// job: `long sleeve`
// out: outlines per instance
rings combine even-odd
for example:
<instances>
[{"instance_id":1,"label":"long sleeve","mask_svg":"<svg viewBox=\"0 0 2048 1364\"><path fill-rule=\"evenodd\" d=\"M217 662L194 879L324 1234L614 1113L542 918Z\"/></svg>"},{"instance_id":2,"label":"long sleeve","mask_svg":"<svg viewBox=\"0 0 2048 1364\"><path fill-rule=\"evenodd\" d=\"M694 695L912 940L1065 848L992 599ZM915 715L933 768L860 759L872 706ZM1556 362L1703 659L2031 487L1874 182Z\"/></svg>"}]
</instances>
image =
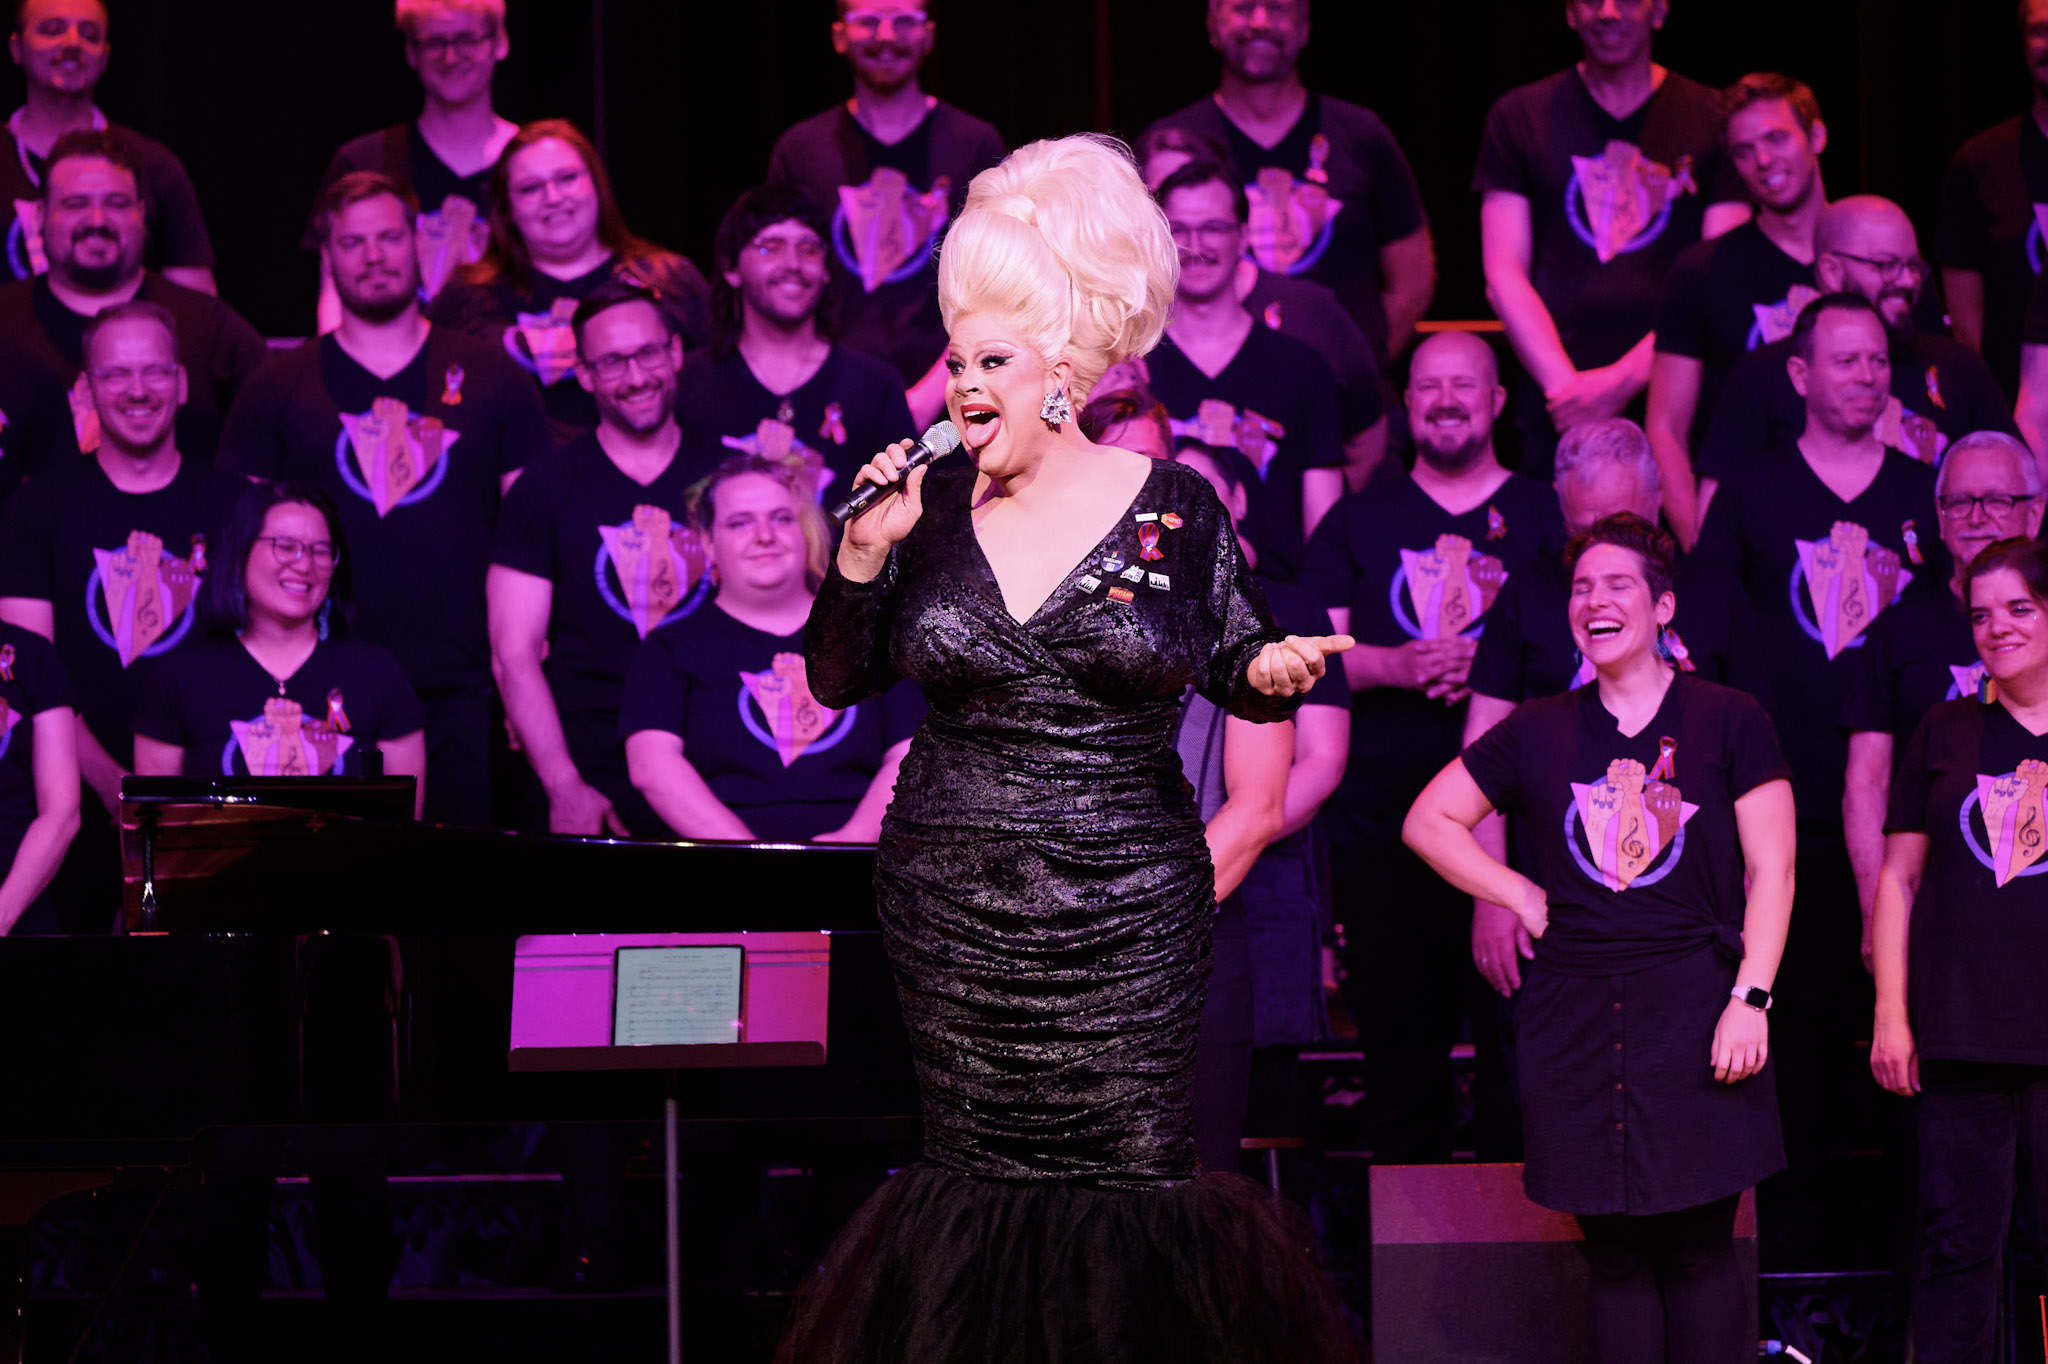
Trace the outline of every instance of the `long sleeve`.
<instances>
[{"instance_id":1,"label":"long sleeve","mask_svg":"<svg viewBox=\"0 0 2048 1364\"><path fill-rule=\"evenodd\" d=\"M1265 696L1252 687L1248 679L1248 667L1265 644L1285 639L1285 632L1276 626L1269 607L1244 558L1231 520L1211 491L1209 498L1215 531L1214 568L1207 601L1208 613L1216 633L1205 676L1197 690L1214 704L1243 719L1263 724L1291 719L1302 702L1301 695L1286 698Z\"/></svg>"},{"instance_id":2,"label":"long sleeve","mask_svg":"<svg viewBox=\"0 0 2048 1364\"><path fill-rule=\"evenodd\" d=\"M803 636L807 679L813 695L824 705L840 710L888 690L898 677L889 655L889 638L895 605L900 549L892 552L882 572L867 583L854 583L843 576L833 561L813 603Z\"/></svg>"}]
</instances>

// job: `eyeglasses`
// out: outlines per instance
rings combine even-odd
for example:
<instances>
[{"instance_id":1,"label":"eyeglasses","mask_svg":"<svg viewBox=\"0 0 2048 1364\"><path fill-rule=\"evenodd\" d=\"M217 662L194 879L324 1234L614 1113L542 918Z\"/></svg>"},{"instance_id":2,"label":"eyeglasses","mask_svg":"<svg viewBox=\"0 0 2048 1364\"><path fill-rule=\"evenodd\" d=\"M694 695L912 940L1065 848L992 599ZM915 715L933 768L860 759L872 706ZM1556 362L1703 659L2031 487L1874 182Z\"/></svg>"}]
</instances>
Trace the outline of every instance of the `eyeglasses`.
<instances>
[{"instance_id":1,"label":"eyeglasses","mask_svg":"<svg viewBox=\"0 0 2048 1364\"><path fill-rule=\"evenodd\" d=\"M542 179L524 182L511 186L510 191L512 197L528 207L544 202L545 192L552 185L558 196L566 197L575 191L579 185L590 178L588 167L571 168L566 168Z\"/></svg>"},{"instance_id":2,"label":"eyeglasses","mask_svg":"<svg viewBox=\"0 0 2048 1364\"><path fill-rule=\"evenodd\" d=\"M339 548L331 541L305 541L289 536L261 536L258 540L269 544L276 562L283 565L295 564L309 555L316 569L325 572L335 568L339 560Z\"/></svg>"},{"instance_id":3,"label":"eyeglasses","mask_svg":"<svg viewBox=\"0 0 2048 1364\"><path fill-rule=\"evenodd\" d=\"M748 248L763 260L779 260L793 252L799 261L814 262L823 259L825 252L824 243L813 234L794 239L779 237L755 239Z\"/></svg>"},{"instance_id":4,"label":"eyeglasses","mask_svg":"<svg viewBox=\"0 0 2048 1364\"><path fill-rule=\"evenodd\" d=\"M1941 516L1950 519L1964 519L1971 516L1979 506L1987 516L1995 518L2010 514L2016 506L2032 502L2037 495L1995 493L1980 495L1945 496L1937 499L1937 508Z\"/></svg>"},{"instance_id":5,"label":"eyeglasses","mask_svg":"<svg viewBox=\"0 0 2048 1364\"><path fill-rule=\"evenodd\" d=\"M1242 231L1242 225L1232 221L1215 220L1198 224L1185 224L1169 223L1170 237L1177 243L1196 243L1209 247L1227 246Z\"/></svg>"},{"instance_id":6,"label":"eyeglasses","mask_svg":"<svg viewBox=\"0 0 2048 1364\"><path fill-rule=\"evenodd\" d=\"M451 52L462 60L474 59L493 43L496 35L487 33L468 33L444 37L413 39L411 45L419 54L437 61L445 60Z\"/></svg>"},{"instance_id":7,"label":"eyeglasses","mask_svg":"<svg viewBox=\"0 0 2048 1364\"><path fill-rule=\"evenodd\" d=\"M859 38L870 38L886 27L896 37L909 37L915 30L929 23L927 11L921 10L901 10L889 11L867 10L850 10L841 21L848 35Z\"/></svg>"},{"instance_id":8,"label":"eyeglasses","mask_svg":"<svg viewBox=\"0 0 2048 1364\"><path fill-rule=\"evenodd\" d=\"M629 364L637 364L643 374L659 374L667 372L673 367L670 342L659 342L646 345L630 353L605 355L585 362L587 368L598 381L608 383L623 377Z\"/></svg>"},{"instance_id":9,"label":"eyeglasses","mask_svg":"<svg viewBox=\"0 0 2048 1364\"><path fill-rule=\"evenodd\" d=\"M1903 273L1916 281L1925 278L1930 268L1925 260L1916 256L1871 258L1839 251L1831 251L1838 258L1859 263L1873 270L1884 283L1891 283Z\"/></svg>"},{"instance_id":10,"label":"eyeglasses","mask_svg":"<svg viewBox=\"0 0 2048 1364\"><path fill-rule=\"evenodd\" d=\"M137 369L130 367L100 367L89 372L96 383L115 389L129 389L138 377L145 386L154 389L172 387L181 368L175 364L152 364Z\"/></svg>"}]
</instances>

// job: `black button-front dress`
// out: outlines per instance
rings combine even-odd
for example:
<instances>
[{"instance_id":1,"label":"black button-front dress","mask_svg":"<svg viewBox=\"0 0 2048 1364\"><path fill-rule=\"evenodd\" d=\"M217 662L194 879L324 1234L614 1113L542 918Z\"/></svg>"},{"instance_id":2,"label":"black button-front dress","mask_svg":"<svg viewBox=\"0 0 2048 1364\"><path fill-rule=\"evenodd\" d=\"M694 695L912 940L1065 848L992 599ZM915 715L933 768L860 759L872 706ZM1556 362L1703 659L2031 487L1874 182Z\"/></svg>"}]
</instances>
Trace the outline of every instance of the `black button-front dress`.
<instances>
[{"instance_id":1,"label":"black button-front dress","mask_svg":"<svg viewBox=\"0 0 2048 1364\"><path fill-rule=\"evenodd\" d=\"M1260 646L1281 637L1245 567L1229 520L1209 485L1191 470L1159 462L1120 520L1024 623L1011 617L970 522L971 467L936 468L926 477L923 518L872 583L853 584L833 570L819 592L805 637L809 682L822 704L844 707L908 675L925 691L931 711L907 754L881 834L876 880L879 909L923 1090L926 1160L892 1179L854 1218L794 1308L780 1358L792 1360L1043 1361L1316 1360L1350 1358L1349 1340L1299 1228L1289 1226L1262 1190L1233 1176L1196 1177L1190 1087L1215 907L1212 862L1174 744L1185 687L1252 720L1286 720L1297 703L1258 696L1244 676Z\"/></svg>"}]
</instances>

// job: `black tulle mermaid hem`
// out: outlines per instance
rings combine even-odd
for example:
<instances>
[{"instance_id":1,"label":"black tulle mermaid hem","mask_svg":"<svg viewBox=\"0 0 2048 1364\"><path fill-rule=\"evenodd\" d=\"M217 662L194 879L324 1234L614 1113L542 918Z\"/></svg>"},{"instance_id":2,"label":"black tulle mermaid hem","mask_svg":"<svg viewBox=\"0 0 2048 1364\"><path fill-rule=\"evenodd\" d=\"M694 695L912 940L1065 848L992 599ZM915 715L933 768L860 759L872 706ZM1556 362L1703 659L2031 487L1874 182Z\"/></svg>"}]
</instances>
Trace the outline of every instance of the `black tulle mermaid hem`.
<instances>
[{"instance_id":1,"label":"black tulle mermaid hem","mask_svg":"<svg viewBox=\"0 0 2048 1364\"><path fill-rule=\"evenodd\" d=\"M1316 1262L1312 1235L1298 1210L1236 1175L1216 1174L1148 1189L1107 1188L1072 1180L1002 1181L963 1176L920 1163L893 1176L852 1218L793 1303L777 1364L1324 1364L1357 1359L1352 1328L1333 1286Z\"/></svg>"}]
</instances>

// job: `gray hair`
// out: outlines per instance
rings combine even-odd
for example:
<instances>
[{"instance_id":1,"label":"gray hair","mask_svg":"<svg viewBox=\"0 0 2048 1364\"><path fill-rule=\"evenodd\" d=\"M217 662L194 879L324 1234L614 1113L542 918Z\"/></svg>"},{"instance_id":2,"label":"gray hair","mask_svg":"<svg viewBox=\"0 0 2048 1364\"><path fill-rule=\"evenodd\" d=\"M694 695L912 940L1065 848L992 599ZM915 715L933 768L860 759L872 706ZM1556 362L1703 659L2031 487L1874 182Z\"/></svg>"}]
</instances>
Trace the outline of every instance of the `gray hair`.
<instances>
[{"instance_id":1,"label":"gray hair","mask_svg":"<svg viewBox=\"0 0 2048 1364\"><path fill-rule=\"evenodd\" d=\"M1583 470L1589 474L1603 462L1622 464L1636 473L1646 491L1656 494L1660 489L1660 480L1654 455L1643 429L1630 419L1615 417L1584 422L1569 428L1561 437L1555 451L1553 464L1554 478L1559 482Z\"/></svg>"},{"instance_id":2,"label":"gray hair","mask_svg":"<svg viewBox=\"0 0 2048 1364\"><path fill-rule=\"evenodd\" d=\"M1936 473L1936 498L1943 496L1949 471L1957 455L1974 451L1994 451L2007 454L2019 463L2028 497L2038 496L2043 489L2035 455L2026 444L2007 433L1995 430L1980 430L1962 436L1946 450Z\"/></svg>"}]
</instances>

